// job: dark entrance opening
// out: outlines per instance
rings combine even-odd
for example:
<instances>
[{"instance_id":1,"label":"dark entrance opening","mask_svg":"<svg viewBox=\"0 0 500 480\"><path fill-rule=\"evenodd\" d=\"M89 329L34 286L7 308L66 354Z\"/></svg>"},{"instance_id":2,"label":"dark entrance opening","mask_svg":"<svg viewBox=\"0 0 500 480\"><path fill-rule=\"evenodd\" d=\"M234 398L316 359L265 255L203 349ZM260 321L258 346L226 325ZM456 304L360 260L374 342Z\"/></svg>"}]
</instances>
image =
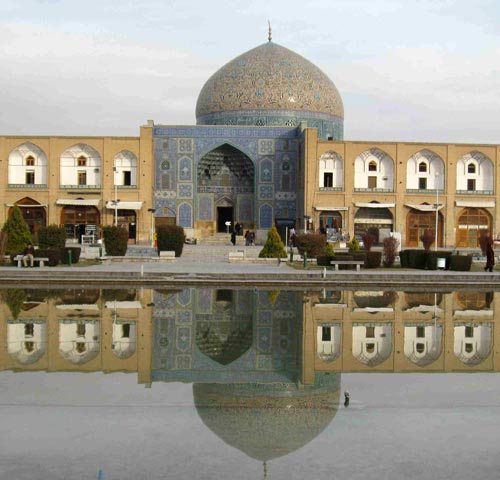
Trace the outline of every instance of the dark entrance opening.
<instances>
[{"instance_id":1,"label":"dark entrance opening","mask_svg":"<svg viewBox=\"0 0 500 480\"><path fill-rule=\"evenodd\" d=\"M295 228L295 219L277 218L275 220L275 224L282 241L285 245L289 244L290 232L291 228ZM288 233L288 240L287 237L287 231Z\"/></svg>"},{"instance_id":2,"label":"dark entrance opening","mask_svg":"<svg viewBox=\"0 0 500 480\"><path fill-rule=\"evenodd\" d=\"M233 207L217 207L217 232L228 232L225 222L230 222L229 232L232 232L233 224Z\"/></svg>"}]
</instances>

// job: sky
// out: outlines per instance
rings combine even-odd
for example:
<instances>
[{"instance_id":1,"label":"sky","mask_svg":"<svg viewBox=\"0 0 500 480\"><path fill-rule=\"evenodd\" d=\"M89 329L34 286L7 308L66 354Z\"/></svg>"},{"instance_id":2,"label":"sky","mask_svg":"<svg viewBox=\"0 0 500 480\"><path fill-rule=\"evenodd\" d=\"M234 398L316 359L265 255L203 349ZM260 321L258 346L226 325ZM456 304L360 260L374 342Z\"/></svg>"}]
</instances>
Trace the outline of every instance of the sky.
<instances>
[{"instance_id":1,"label":"sky","mask_svg":"<svg viewBox=\"0 0 500 480\"><path fill-rule=\"evenodd\" d=\"M139 127L151 119L158 124L194 124L196 99L205 81L223 65L238 55L267 41L267 21L272 23L273 41L304 56L323 70L335 83L344 101L346 140L484 143L500 143L500 6L497 0L260 0L118 0L0 0L0 135L24 135L139 136Z\"/></svg>"}]
</instances>

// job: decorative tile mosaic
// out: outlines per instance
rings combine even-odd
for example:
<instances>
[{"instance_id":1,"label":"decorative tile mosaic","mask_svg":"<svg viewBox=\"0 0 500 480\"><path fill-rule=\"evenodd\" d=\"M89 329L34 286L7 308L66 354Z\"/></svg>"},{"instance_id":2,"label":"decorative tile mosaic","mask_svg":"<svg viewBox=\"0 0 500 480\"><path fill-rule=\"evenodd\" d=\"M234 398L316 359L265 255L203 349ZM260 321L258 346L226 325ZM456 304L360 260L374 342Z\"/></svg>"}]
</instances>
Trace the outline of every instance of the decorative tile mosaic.
<instances>
[{"instance_id":1,"label":"decorative tile mosaic","mask_svg":"<svg viewBox=\"0 0 500 480\"><path fill-rule=\"evenodd\" d=\"M187 228L191 228L192 226L192 205L188 203L183 203L178 206L178 225Z\"/></svg>"},{"instance_id":2,"label":"decorative tile mosaic","mask_svg":"<svg viewBox=\"0 0 500 480\"><path fill-rule=\"evenodd\" d=\"M271 205L269 204L264 204L260 206L259 213L259 228L264 229L271 228L271 227L273 223L273 209Z\"/></svg>"},{"instance_id":3,"label":"decorative tile mosaic","mask_svg":"<svg viewBox=\"0 0 500 480\"><path fill-rule=\"evenodd\" d=\"M192 169L193 171L192 163L192 159L188 157L184 156L178 160L178 175L179 181L183 181L190 182L192 181Z\"/></svg>"},{"instance_id":4,"label":"decorative tile mosaic","mask_svg":"<svg viewBox=\"0 0 500 480\"><path fill-rule=\"evenodd\" d=\"M272 185L260 185L259 187L259 191L258 195L260 200L268 200L273 199L274 193L274 186Z\"/></svg>"},{"instance_id":5,"label":"decorative tile mosaic","mask_svg":"<svg viewBox=\"0 0 500 480\"><path fill-rule=\"evenodd\" d=\"M191 345L191 327L176 327L176 348L178 351L185 352L190 349Z\"/></svg>"},{"instance_id":6,"label":"decorative tile mosaic","mask_svg":"<svg viewBox=\"0 0 500 480\"><path fill-rule=\"evenodd\" d=\"M214 216L213 195L198 195L199 204L198 211L198 218L203 221L210 221L214 220Z\"/></svg>"},{"instance_id":7,"label":"decorative tile mosaic","mask_svg":"<svg viewBox=\"0 0 500 480\"><path fill-rule=\"evenodd\" d=\"M282 200L295 201L297 197L296 193L294 192L277 192L275 195L276 200Z\"/></svg>"},{"instance_id":8,"label":"decorative tile mosaic","mask_svg":"<svg viewBox=\"0 0 500 480\"><path fill-rule=\"evenodd\" d=\"M253 220L253 197L238 195L238 210L237 221L249 221Z\"/></svg>"},{"instance_id":9,"label":"decorative tile mosaic","mask_svg":"<svg viewBox=\"0 0 500 480\"><path fill-rule=\"evenodd\" d=\"M265 158L260 160L259 165L259 181L265 183L269 182L269 183L273 181L273 163L270 158Z\"/></svg>"},{"instance_id":10,"label":"decorative tile mosaic","mask_svg":"<svg viewBox=\"0 0 500 480\"><path fill-rule=\"evenodd\" d=\"M184 289L176 295L177 300L178 304L184 307L185 307L191 303L192 295L192 290L190 289Z\"/></svg>"},{"instance_id":11,"label":"decorative tile mosaic","mask_svg":"<svg viewBox=\"0 0 500 480\"><path fill-rule=\"evenodd\" d=\"M178 184L177 189L178 189L178 193L177 195L179 199L185 198L189 199L193 198L193 185L191 184Z\"/></svg>"},{"instance_id":12,"label":"decorative tile mosaic","mask_svg":"<svg viewBox=\"0 0 500 480\"><path fill-rule=\"evenodd\" d=\"M178 139L177 141L178 153L192 153L193 151L193 140L191 139Z\"/></svg>"},{"instance_id":13,"label":"decorative tile mosaic","mask_svg":"<svg viewBox=\"0 0 500 480\"><path fill-rule=\"evenodd\" d=\"M256 330L258 331L257 336L258 334L257 343L258 343L257 347L259 352L270 352L272 345L271 341L272 337L272 329L268 327L260 327Z\"/></svg>"},{"instance_id":14,"label":"decorative tile mosaic","mask_svg":"<svg viewBox=\"0 0 500 480\"><path fill-rule=\"evenodd\" d=\"M199 95L196 108L196 118L214 112L224 112L245 109L276 109L321 112L331 115L343 117L343 104L339 93L332 81L317 67L308 60L292 51L273 42L267 42L242 54L226 64L207 80Z\"/></svg>"},{"instance_id":15,"label":"decorative tile mosaic","mask_svg":"<svg viewBox=\"0 0 500 480\"><path fill-rule=\"evenodd\" d=\"M261 155L274 155L275 151L275 142L274 140L264 139L260 139L258 143L258 154Z\"/></svg>"},{"instance_id":16,"label":"decorative tile mosaic","mask_svg":"<svg viewBox=\"0 0 500 480\"><path fill-rule=\"evenodd\" d=\"M176 321L177 324L190 323L192 322L191 311L183 310L181 310L177 312L177 316Z\"/></svg>"}]
</instances>

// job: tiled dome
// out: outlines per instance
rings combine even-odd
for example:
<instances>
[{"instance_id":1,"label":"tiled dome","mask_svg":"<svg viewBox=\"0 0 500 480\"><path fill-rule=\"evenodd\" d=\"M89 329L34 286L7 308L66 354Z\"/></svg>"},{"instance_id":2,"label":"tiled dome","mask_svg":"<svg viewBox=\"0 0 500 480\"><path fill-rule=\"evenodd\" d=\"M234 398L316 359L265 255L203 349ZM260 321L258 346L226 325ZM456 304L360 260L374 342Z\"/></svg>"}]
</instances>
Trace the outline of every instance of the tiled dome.
<instances>
[{"instance_id":1,"label":"tiled dome","mask_svg":"<svg viewBox=\"0 0 500 480\"><path fill-rule=\"evenodd\" d=\"M225 65L209 78L199 94L196 109L197 124L207 124L222 123L214 121L222 115L226 118L234 117L234 122L226 121L225 124L249 124L240 119L248 115L255 117L260 113L267 116L271 110L274 116L279 116L279 112L284 112L284 117L289 118L288 111L294 112L295 117L301 120L301 112L306 113L305 118L335 119L340 122L343 118L343 105L341 97L333 82L318 68L306 59L290 50L270 41L251 50L237 57ZM273 121L273 126L280 123Z\"/></svg>"}]
</instances>

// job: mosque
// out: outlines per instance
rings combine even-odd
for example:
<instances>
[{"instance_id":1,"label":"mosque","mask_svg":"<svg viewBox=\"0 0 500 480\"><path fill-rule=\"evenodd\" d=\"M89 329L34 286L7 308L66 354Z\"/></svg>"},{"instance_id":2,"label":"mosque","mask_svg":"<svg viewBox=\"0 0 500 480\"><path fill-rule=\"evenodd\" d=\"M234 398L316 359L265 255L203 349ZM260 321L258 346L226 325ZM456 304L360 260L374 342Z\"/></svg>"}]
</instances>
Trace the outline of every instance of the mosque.
<instances>
[{"instance_id":1,"label":"mosque","mask_svg":"<svg viewBox=\"0 0 500 480\"><path fill-rule=\"evenodd\" d=\"M371 231L379 244L392 232L400 232L402 247L420 247L419 237L426 230L437 231L438 247L477 248L479 232L486 230L495 233L499 215L496 207L498 174L495 165L500 157L500 145L481 145L435 143L343 141L344 109L342 99L333 82L317 67L301 56L274 42L270 31L267 42L236 57L213 74L201 89L196 106L196 125L165 125L149 120L136 137L0 136L1 204L0 223L5 221L14 205L19 205L28 224L34 234L40 225L56 224L64 226L68 238L76 242L95 239L102 225L120 224L129 230L129 243L147 244L152 241L155 225L176 224L185 228L187 236L202 239L226 232L237 222L255 231L258 243L264 239L269 228L274 224L283 233L288 226L303 230L325 229L331 241Z\"/></svg>"}]
</instances>

